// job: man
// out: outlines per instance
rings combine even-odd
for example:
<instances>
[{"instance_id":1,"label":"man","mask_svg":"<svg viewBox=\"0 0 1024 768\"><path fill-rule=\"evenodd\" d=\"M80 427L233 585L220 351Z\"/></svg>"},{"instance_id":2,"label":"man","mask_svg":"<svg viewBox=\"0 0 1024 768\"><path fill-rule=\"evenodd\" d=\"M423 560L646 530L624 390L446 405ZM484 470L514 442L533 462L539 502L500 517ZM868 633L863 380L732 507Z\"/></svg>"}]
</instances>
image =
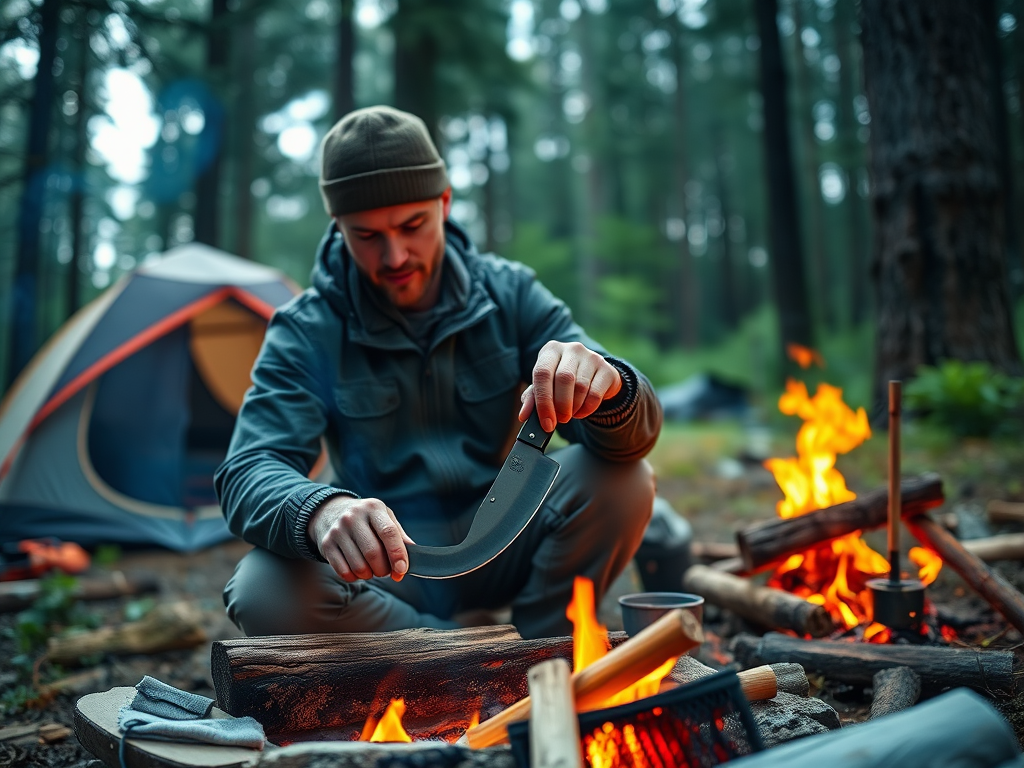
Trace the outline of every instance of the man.
<instances>
[{"instance_id":1,"label":"man","mask_svg":"<svg viewBox=\"0 0 1024 768\"><path fill-rule=\"evenodd\" d=\"M228 615L247 634L386 631L414 627L455 627L454 614L512 605L513 621L525 638L568 634L565 612L577 574L593 579L598 599L633 556L651 514L655 483L645 457L661 429L661 410L648 382L628 364L609 356L574 323L568 310L521 265L477 253L465 232L449 219L451 192L443 163L419 118L390 108L374 107L350 113L322 141L321 193L332 222L318 250L310 289L278 311L271 320L216 488L231 531L257 547L244 557L224 591ZM479 570L451 580L408 579L407 543L448 546L461 542L486 491L501 467L520 424L534 408L546 431L555 429L572 445L551 454L562 466L554 485L535 519L503 553ZM336 484L321 484L308 479L324 442L327 446Z\"/></svg>"}]
</instances>

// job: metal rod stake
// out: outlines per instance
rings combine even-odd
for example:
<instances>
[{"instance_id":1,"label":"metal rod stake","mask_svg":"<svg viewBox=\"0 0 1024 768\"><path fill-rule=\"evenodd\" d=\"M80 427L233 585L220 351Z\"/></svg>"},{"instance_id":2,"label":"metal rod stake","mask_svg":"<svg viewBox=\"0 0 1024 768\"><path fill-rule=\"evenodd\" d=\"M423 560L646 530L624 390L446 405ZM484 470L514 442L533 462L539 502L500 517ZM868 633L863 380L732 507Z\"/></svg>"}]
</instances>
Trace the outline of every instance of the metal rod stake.
<instances>
[{"instance_id":1,"label":"metal rod stake","mask_svg":"<svg viewBox=\"0 0 1024 768\"><path fill-rule=\"evenodd\" d=\"M888 545L890 565L889 581L896 585L901 581L899 531L901 511L901 487L900 438L901 416L902 384L900 380L890 380L889 385L889 443L888 464L889 486L888 535Z\"/></svg>"}]
</instances>

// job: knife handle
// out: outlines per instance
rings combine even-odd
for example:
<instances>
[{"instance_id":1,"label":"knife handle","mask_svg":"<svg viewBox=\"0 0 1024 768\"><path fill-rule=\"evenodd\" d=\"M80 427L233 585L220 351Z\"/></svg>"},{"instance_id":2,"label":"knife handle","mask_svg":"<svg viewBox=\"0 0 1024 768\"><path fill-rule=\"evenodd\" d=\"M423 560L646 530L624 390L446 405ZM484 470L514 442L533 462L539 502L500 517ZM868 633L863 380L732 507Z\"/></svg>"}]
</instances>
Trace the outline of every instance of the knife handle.
<instances>
[{"instance_id":1,"label":"knife handle","mask_svg":"<svg viewBox=\"0 0 1024 768\"><path fill-rule=\"evenodd\" d=\"M544 431L541 426L535 405L533 410L527 420L523 425L518 435L517 440L525 443L543 451L546 447L553 433Z\"/></svg>"}]
</instances>

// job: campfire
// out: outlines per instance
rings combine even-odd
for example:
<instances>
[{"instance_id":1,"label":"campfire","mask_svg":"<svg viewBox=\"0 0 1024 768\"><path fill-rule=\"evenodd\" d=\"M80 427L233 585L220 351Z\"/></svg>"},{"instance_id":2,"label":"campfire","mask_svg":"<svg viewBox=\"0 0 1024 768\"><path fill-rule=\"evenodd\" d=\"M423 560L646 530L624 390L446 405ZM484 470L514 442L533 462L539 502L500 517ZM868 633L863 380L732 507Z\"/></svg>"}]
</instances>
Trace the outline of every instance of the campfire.
<instances>
[{"instance_id":1,"label":"campfire","mask_svg":"<svg viewBox=\"0 0 1024 768\"><path fill-rule=\"evenodd\" d=\"M812 398L803 382L790 379L779 401L781 413L800 417L803 421L796 440L797 457L768 459L765 464L785 495L776 508L780 518L791 518L855 499L857 495L847 488L845 478L835 465L838 455L846 454L872 436L864 408L853 410L843 401L841 389L822 382ZM871 621L871 595L866 582L889 573L889 561L865 542L858 530L791 555L775 568L768 581L769 585L795 594L810 602L824 606L837 626L845 630L863 627L860 637L868 642L887 642L891 633L887 628ZM919 567L918 578L926 585L934 581L942 567L942 558L923 548L914 546L909 553L911 561ZM791 351L791 355L803 368L815 361L823 365L819 353L799 348Z\"/></svg>"}]
</instances>

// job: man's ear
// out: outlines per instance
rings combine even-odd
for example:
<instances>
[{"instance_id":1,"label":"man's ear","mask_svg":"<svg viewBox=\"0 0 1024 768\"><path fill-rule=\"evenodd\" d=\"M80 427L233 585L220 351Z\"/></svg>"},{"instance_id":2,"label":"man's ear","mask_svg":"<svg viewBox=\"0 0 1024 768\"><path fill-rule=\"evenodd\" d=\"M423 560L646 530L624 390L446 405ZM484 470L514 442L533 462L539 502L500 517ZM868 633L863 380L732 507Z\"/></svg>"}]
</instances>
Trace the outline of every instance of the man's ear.
<instances>
[{"instance_id":1,"label":"man's ear","mask_svg":"<svg viewBox=\"0 0 1024 768\"><path fill-rule=\"evenodd\" d=\"M452 203L452 190L450 186L445 189L445 190L440 197L442 203L443 215L443 220L447 221L450 215Z\"/></svg>"}]
</instances>

